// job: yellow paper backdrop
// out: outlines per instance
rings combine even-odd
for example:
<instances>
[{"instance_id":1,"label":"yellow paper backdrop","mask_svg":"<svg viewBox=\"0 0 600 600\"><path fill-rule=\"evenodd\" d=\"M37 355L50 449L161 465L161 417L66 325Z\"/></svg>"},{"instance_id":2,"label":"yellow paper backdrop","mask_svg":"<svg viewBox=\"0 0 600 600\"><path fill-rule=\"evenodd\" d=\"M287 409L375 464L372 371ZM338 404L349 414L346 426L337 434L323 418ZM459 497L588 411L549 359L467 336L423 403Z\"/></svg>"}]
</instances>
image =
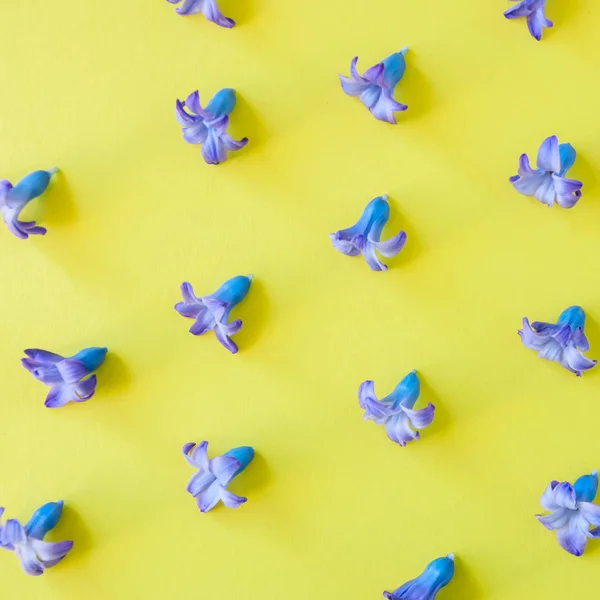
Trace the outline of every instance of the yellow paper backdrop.
<instances>
[{"instance_id":1,"label":"yellow paper backdrop","mask_svg":"<svg viewBox=\"0 0 600 600\"><path fill-rule=\"evenodd\" d=\"M199 17L181 18L162 0L45 1L5 2L1 9L0 175L14 182L32 169L61 167L47 194L27 210L49 233L23 242L0 230L2 423L0 504L23 521L43 502L64 498L65 516L50 539L73 539L76 547L63 563L40 578L27 578L13 555L0 551L2 597L24 600L139 599L368 600L417 575L432 558L456 552L456 578L439 600L508 600L592 597L596 590L600 542L591 542L583 558L568 556L535 520L540 494L551 479L569 480L600 466L600 378L596 371L580 379L522 347L516 333L523 316L550 321L572 303L586 308L592 357L600 358L600 299L595 259L600 251L598 77L600 7L596 0L548 1L548 15L556 23L539 44L528 35L525 21L504 21L505 2L458 1L220 0L223 12L239 21L235 30L223 30ZM203 102L223 86L239 91L232 134L251 138L248 146L218 168L204 164L197 149L183 142L174 115L174 101L199 88ZM43 408L46 389L18 364L24 348L42 347L67 355L92 344L109 346L94 399L56 411ZM572 210L550 209L517 194L508 183L522 151L534 156L539 143L553 133L580 153L572 175L585 181L583 200ZM183 442L209 439L211 455L245 443L255 446L258 458L231 488L250 499L242 508L200 514L184 487L192 472L179 453ZM436 420L419 441L403 449L388 441L383 428L362 421L356 395L361 380L374 379L382 396L415 367L424 383L418 407L431 400L437 407ZM250 295L234 314L244 320L238 356L230 356L211 335L197 339L186 332L190 324L173 311L181 281L190 280L199 294L209 293L233 274L255 274ZM327 233L354 223L372 196L389 193L392 215L386 234L407 230L408 244L387 273L372 273L363 262L334 252ZM397 98L410 106L397 127L375 121L358 101L342 94L337 77L358 53L361 70L406 45L411 49Z\"/></svg>"}]
</instances>

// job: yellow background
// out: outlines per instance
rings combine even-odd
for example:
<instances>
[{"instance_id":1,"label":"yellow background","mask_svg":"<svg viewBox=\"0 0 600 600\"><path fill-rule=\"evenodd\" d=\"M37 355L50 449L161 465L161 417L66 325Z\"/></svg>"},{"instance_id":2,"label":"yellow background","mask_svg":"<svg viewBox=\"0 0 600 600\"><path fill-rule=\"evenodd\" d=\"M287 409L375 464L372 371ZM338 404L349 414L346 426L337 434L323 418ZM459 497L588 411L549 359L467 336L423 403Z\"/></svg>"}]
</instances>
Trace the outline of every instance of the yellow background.
<instances>
[{"instance_id":1,"label":"yellow background","mask_svg":"<svg viewBox=\"0 0 600 600\"><path fill-rule=\"evenodd\" d=\"M46 194L27 210L49 233L23 242L0 230L2 419L0 504L23 521L42 503L63 497L68 508L52 539L74 539L74 550L63 563L40 578L27 578L13 555L0 551L2 596L27 600L136 599L367 600L414 577L436 556L457 553L456 578L439 596L447 600L509 600L590 597L596 588L600 543L592 541L579 560L565 553L535 519L540 495L550 479L569 480L600 466L600 379L597 371L578 378L521 346L516 333L522 316L551 321L571 303L586 309L592 358L600 358L600 298L594 261L600 251L598 79L600 8L596 0L548 1L547 14L556 24L538 44L528 33L525 20L506 22L502 14L510 2L452 1L220 0L223 12L239 21L235 30L222 30L199 16L179 18L167 2L138 0L4 2L0 14L2 92L0 96L0 175L14 182L32 170L57 166L62 170ZM67 355L92 344L110 347L93 400L54 411L42 406L47 390L18 364L24 348L41 347ZM205 165L197 148L184 143L174 116L174 101L199 88L203 103L223 86L239 91L232 133L251 142L219 168ZM522 151L534 157L541 140L554 133L580 153L571 175L584 181L583 198L574 210L549 209L516 193L508 183ZM183 442L209 439L211 455L245 443L255 446L259 456L231 488L250 499L240 510L217 509L202 516L184 488L193 471L179 454ZM402 449L387 440L384 429L362 421L356 395L360 381L373 378L382 397L413 367L424 384L417 408L432 400L437 417L420 441ZM181 281L190 280L198 294L212 293L229 276L250 273L255 276L248 299L233 314L245 322L233 357L210 334L197 339L186 332L191 323L174 313ZM384 274L333 251L327 233L353 224L370 198L388 192L393 213L385 237L405 228L408 244ZM407 44L407 74L397 89L397 99L410 105L395 127L375 121L358 101L343 95L337 79L357 53L361 71Z\"/></svg>"}]
</instances>

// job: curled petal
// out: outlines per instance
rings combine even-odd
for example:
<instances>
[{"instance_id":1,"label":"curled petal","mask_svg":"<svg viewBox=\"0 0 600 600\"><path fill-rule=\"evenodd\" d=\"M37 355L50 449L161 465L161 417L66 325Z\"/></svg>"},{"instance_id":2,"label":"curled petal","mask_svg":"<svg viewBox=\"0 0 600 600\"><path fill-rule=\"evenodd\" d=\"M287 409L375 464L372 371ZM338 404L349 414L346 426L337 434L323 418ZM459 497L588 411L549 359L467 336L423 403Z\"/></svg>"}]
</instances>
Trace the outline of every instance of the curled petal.
<instances>
[{"instance_id":1,"label":"curled petal","mask_svg":"<svg viewBox=\"0 0 600 600\"><path fill-rule=\"evenodd\" d=\"M407 408L403 408L403 410L407 416L411 425L416 429L423 429L431 424L434 418L435 408L430 402L426 408L418 410L414 410Z\"/></svg>"},{"instance_id":2,"label":"curled petal","mask_svg":"<svg viewBox=\"0 0 600 600\"><path fill-rule=\"evenodd\" d=\"M215 335L220 343L230 352L235 355L238 351L238 347L232 339L230 338L222 327L217 327L215 330Z\"/></svg>"},{"instance_id":3,"label":"curled petal","mask_svg":"<svg viewBox=\"0 0 600 600\"><path fill-rule=\"evenodd\" d=\"M183 127L188 127L193 126L197 123L197 119L186 111L184 107L184 103L180 100L176 100L176 106L175 104L176 112L176 118L179 124Z\"/></svg>"},{"instance_id":4,"label":"curled petal","mask_svg":"<svg viewBox=\"0 0 600 600\"><path fill-rule=\"evenodd\" d=\"M220 11L217 5L215 0L204 0L204 4L202 6L202 12L206 19L222 27L226 28L230 28L234 27L235 23L233 19L225 17Z\"/></svg>"},{"instance_id":5,"label":"curled petal","mask_svg":"<svg viewBox=\"0 0 600 600\"><path fill-rule=\"evenodd\" d=\"M63 357L57 354L43 350L39 349L27 349L23 352L30 358L41 363L56 363L62 361Z\"/></svg>"},{"instance_id":6,"label":"curled petal","mask_svg":"<svg viewBox=\"0 0 600 600\"><path fill-rule=\"evenodd\" d=\"M66 359L56 364L56 366L64 381L69 384L75 383L84 377L89 373L84 364L80 360Z\"/></svg>"},{"instance_id":7,"label":"curled petal","mask_svg":"<svg viewBox=\"0 0 600 600\"><path fill-rule=\"evenodd\" d=\"M583 185L580 181L564 178L554 174L552 176L555 190L556 192L556 202L563 208L570 208L574 207L582 195L581 189Z\"/></svg>"},{"instance_id":8,"label":"curled petal","mask_svg":"<svg viewBox=\"0 0 600 600\"><path fill-rule=\"evenodd\" d=\"M351 78L340 75L340 81L343 91L348 95L353 97L360 96L370 84L362 81L357 81Z\"/></svg>"},{"instance_id":9,"label":"curled petal","mask_svg":"<svg viewBox=\"0 0 600 600\"><path fill-rule=\"evenodd\" d=\"M561 167L559 147L557 136L550 136L542 143L538 151L537 160L537 167L550 173L554 172L555 173L559 172Z\"/></svg>"},{"instance_id":10,"label":"curled petal","mask_svg":"<svg viewBox=\"0 0 600 600\"><path fill-rule=\"evenodd\" d=\"M203 4L204 0L183 0L182 5L175 10L179 15L184 16L195 14L199 13Z\"/></svg>"},{"instance_id":11,"label":"curled petal","mask_svg":"<svg viewBox=\"0 0 600 600\"><path fill-rule=\"evenodd\" d=\"M227 486L233 477L236 475L240 468L240 462L235 458L228 456L220 456L213 458L210 462L210 469L212 473L217 479L221 486Z\"/></svg>"},{"instance_id":12,"label":"curled petal","mask_svg":"<svg viewBox=\"0 0 600 600\"><path fill-rule=\"evenodd\" d=\"M385 426L387 434L390 440L402 446L404 446L411 441L420 439L419 433L412 430L409 426L408 417L402 412L391 417L387 422Z\"/></svg>"},{"instance_id":13,"label":"curled petal","mask_svg":"<svg viewBox=\"0 0 600 600\"><path fill-rule=\"evenodd\" d=\"M376 243L367 240L364 250L362 252L364 258L370 268L374 271L387 271L388 267L380 261L376 254Z\"/></svg>"},{"instance_id":14,"label":"curled petal","mask_svg":"<svg viewBox=\"0 0 600 600\"><path fill-rule=\"evenodd\" d=\"M216 324L215 320L211 312L205 309L198 314L194 323L189 330L190 333L197 336L202 335L214 329Z\"/></svg>"},{"instance_id":15,"label":"curled petal","mask_svg":"<svg viewBox=\"0 0 600 600\"><path fill-rule=\"evenodd\" d=\"M565 527L569 520L570 515L572 511L564 508L559 508L547 516L536 515L536 517L541 524L548 530L556 530Z\"/></svg>"},{"instance_id":16,"label":"curled petal","mask_svg":"<svg viewBox=\"0 0 600 600\"><path fill-rule=\"evenodd\" d=\"M221 136L222 143L227 151L235 151L239 150L245 146L246 146L249 140L247 137L242 139L238 141L234 140L227 134L223 133Z\"/></svg>"},{"instance_id":17,"label":"curled petal","mask_svg":"<svg viewBox=\"0 0 600 600\"><path fill-rule=\"evenodd\" d=\"M560 507L556 503L554 497L554 490L559 483L558 481L554 480L548 485L541 498L540 503L545 510L552 511L556 510Z\"/></svg>"},{"instance_id":18,"label":"curled petal","mask_svg":"<svg viewBox=\"0 0 600 600\"><path fill-rule=\"evenodd\" d=\"M584 552L586 546L587 538L586 534L578 524L577 515L575 517L570 519L566 526L557 530L557 541L564 550L575 556L581 556Z\"/></svg>"},{"instance_id":19,"label":"curled petal","mask_svg":"<svg viewBox=\"0 0 600 600\"><path fill-rule=\"evenodd\" d=\"M207 453L208 441L203 441L197 446L192 450L191 455L192 464L199 468L199 469L209 471L209 463Z\"/></svg>"},{"instance_id":20,"label":"curled petal","mask_svg":"<svg viewBox=\"0 0 600 600\"><path fill-rule=\"evenodd\" d=\"M375 84L381 87L383 86L382 78L384 73L384 67L383 63L379 63L364 71L363 78L371 83Z\"/></svg>"},{"instance_id":21,"label":"curled petal","mask_svg":"<svg viewBox=\"0 0 600 600\"><path fill-rule=\"evenodd\" d=\"M93 375L88 378L82 381L80 381L72 385L73 391L77 399L75 400L80 402L88 400L94 395L97 384L97 379L96 375Z\"/></svg>"},{"instance_id":22,"label":"curled petal","mask_svg":"<svg viewBox=\"0 0 600 600\"><path fill-rule=\"evenodd\" d=\"M406 242L407 237L405 232L401 231L395 236L385 241L377 242L376 247L379 253L383 256L387 258L391 258L397 255L401 251L404 246Z\"/></svg>"},{"instance_id":23,"label":"curled petal","mask_svg":"<svg viewBox=\"0 0 600 600\"><path fill-rule=\"evenodd\" d=\"M516 176L511 178L511 182L516 190L523 195L533 197L541 186L542 187L548 176L545 174L532 171L521 176Z\"/></svg>"},{"instance_id":24,"label":"curled petal","mask_svg":"<svg viewBox=\"0 0 600 600\"><path fill-rule=\"evenodd\" d=\"M370 108L371 114L377 119L392 124L396 124L395 113L404 111L408 109L408 105L401 104L395 101L388 92L384 91L378 97L375 103Z\"/></svg>"},{"instance_id":25,"label":"curled petal","mask_svg":"<svg viewBox=\"0 0 600 600\"><path fill-rule=\"evenodd\" d=\"M64 406L70 402L76 401L76 395L70 386L63 384L53 386L47 396L45 402L45 406L48 408L56 408Z\"/></svg>"},{"instance_id":26,"label":"curled petal","mask_svg":"<svg viewBox=\"0 0 600 600\"><path fill-rule=\"evenodd\" d=\"M585 371L589 370L596 366L597 362L596 360L591 360L585 357L580 350L579 350L573 345L569 345L564 351L562 355L562 360L561 364L566 368L579 376Z\"/></svg>"},{"instance_id":27,"label":"curled petal","mask_svg":"<svg viewBox=\"0 0 600 600\"><path fill-rule=\"evenodd\" d=\"M217 481L213 481L215 482L205 490L196 496L197 505L201 512L206 513L216 506L220 499L220 493L221 487Z\"/></svg>"},{"instance_id":28,"label":"curled petal","mask_svg":"<svg viewBox=\"0 0 600 600\"><path fill-rule=\"evenodd\" d=\"M202 305L198 303L194 303L178 302L175 306L175 310L182 316L189 318L196 318L203 309Z\"/></svg>"},{"instance_id":29,"label":"curled petal","mask_svg":"<svg viewBox=\"0 0 600 600\"><path fill-rule=\"evenodd\" d=\"M598 527L600 526L600 506L594 504L590 502L578 502L578 509L581 515L591 526Z\"/></svg>"},{"instance_id":30,"label":"curled petal","mask_svg":"<svg viewBox=\"0 0 600 600\"><path fill-rule=\"evenodd\" d=\"M573 486L567 482L561 482L554 489L554 502L560 507L575 510L577 506L576 495Z\"/></svg>"},{"instance_id":31,"label":"curled petal","mask_svg":"<svg viewBox=\"0 0 600 600\"><path fill-rule=\"evenodd\" d=\"M237 508L247 501L247 498L238 496L229 491L226 488L222 487L220 489L220 498L225 506L228 508Z\"/></svg>"},{"instance_id":32,"label":"curled petal","mask_svg":"<svg viewBox=\"0 0 600 600\"><path fill-rule=\"evenodd\" d=\"M25 543L27 537L23 527L16 519L9 519L2 528L0 540L3 546L12 549L17 545Z\"/></svg>"},{"instance_id":33,"label":"curled petal","mask_svg":"<svg viewBox=\"0 0 600 600\"><path fill-rule=\"evenodd\" d=\"M73 541L53 542L47 542L35 539L32 539L30 542L38 558L44 563L52 563L53 566L63 559L73 547Z\"/></svg>"},{"instance_id":34,"label":"curled petal","mask_svg":"<svg viewBox=\"0 0 600 600\"><path fill-rule=\"evenodd\" d=\"M340 232L330 234L330 239L335 249L340 252L348 256L357 256L361 253L359 249L350 241L341 238Z\"/></svg>"}]
</instances>

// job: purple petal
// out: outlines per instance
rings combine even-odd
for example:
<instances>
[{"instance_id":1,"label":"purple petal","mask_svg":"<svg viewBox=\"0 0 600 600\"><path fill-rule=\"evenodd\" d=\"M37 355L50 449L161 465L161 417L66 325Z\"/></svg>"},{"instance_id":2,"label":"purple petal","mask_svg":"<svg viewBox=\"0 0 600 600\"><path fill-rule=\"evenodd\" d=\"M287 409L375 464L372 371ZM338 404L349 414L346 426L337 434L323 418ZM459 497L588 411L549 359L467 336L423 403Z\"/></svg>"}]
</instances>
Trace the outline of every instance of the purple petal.
<instances>
[{"instance_id":1,"label":"purple petal","mask_svg":"<svg viewBox=\"0 0 600 600\"><path fill-rule=\"evenodd\" d=\"M45 406L48 408L56 408L64 406L70 402L75 400L75 395L72 389L68 386L63 384L64 385L56 385L52 387L45 401Z\"/></svg>"},{"instance_id":2,"label":"purple petal","mask_svg":"<svg viewBox=\"0 0 600 600\"><path fill-rule=\"evenodd\" d=\"M528 27L531 34L536 40L540 41L542 36L542 32L544 27L548 28L553 26L553 23L547 19L546 19L542 8L535 10L532 14L527 17Z\"/></svg>"},{"instance_id":3,"label":"purple petal","mask_svg":"<svg viewBox=\"0 0 600 600\"><path fill-rule=\"evenodd\" d=\"M366 410L366 407L372 399L377 399L374 389L374 381L368 380L360 384L358 392L358 396L359 404L361 408Z\"/></svg>"},{"instance_id":4,"label":"purple petal","mask_svg":"<svg viewBox=\"0 0 600 600\"><path fill-rule=\"evenodd\" d=\"M216 480L211 486L197 496L196 499L197 505L201 512L205 513L211 510L219 502L220 498L220 486Z\"/></svg>"},{"instance_id":5,"label":"purple petal","mask_svg":"<svg viewBox=\"0 0 600 600\"><path fill-rule=\"evenodd\" d=\"M183 4L175 10L178 14L183 16L200 13L202 6L204 0L183 0Z\"/></svg>"},{"instance_id":6,"label":"purple petal","mask_svg":"<svg viewBox=\"0 0 600 600\"><path fill-rule=\"evenodd\" d=\"M360 254L360 250L350 241L342 239L339 232L329 234L330 239L335 249L340 252L348 256L357 256Z\"/></svg>"},{"instance_id":7,"label":"purple petal","mask_svg":"<svg viewBox=\"0 0 600 600\"><path fill-rule=\"evenodd\" d=\"M72 388L77 398L75 401L82 402L90 399L94 394L96 389L97 383L97 379L96 375L92 375L92 376L82 381L80 381L72 385Z\"/></svg>"},{"instance_id":8,"label":"purple petal","mask_svg":"<svg viewBox=\"0 0 600 600\"><path fill-rule=\"evenodd\" d=\"M418 432L415 432L410 429L407 416L403 413L399 413L399 414L392 416L387 422L385 426L387 435L390 440L404 447L408 443L414 440L418 440L420 436Z\"/></svg>"},{"instance_id":9,"label":"purple petal","mask_svg":"<svg viewBox=\"0 0 600 600\"><path fill-rule=\"evenodd\" d=\"M547 516L536 515L536 517L541 524L548 530L555 530L560 529L566 526L573 511L563 508L559 508Z\"/></svg>"},{"instance_id":10,"label":"purple petal","mask_svg":"<svg viewBox=\"0 0 600 600\"><path fill-rule=\"evenodd\" d=\"M566 178L554 174L552 175L555 190L557 195L556 202L563 208L573 208L582 195L581 190L583 184L579 181Z\"/></svg>"},{"instance_id":11,"label":"purple petal","mask_svg":"<svg viewBox=\"0 0 600 600\"><path fill-rule=\"evenodd\" d=\"M208 441L203 441L191 452L191 458L192 462L196 467L205 471L209 471L209 462L207 454Z\"/></svg>"},{"instance_id":12,"label":"purple petal","mask_svg":"<svg viewBox=\"0 0 600 600\"><path fill-rule=\"evenodd\" d=\"M232 139L226 132L221 135L221 140L224 146L227 151L235 151L239 150L245 146L246 146L249 140L247 137L242 139L238 141Z\"/></svg>"},{"instance_id":13,"label":"purple petal","mask_svg":"<svg viewBox=\"0 0 600 600\"><path fill-rule=\"evenodd\" d=\"M208 135L206 140L202 146L202 156L207 164L211 164L218 165L226 160L226 151L223 144L222 144L218 133L215 129L211 128L208 131Z\"/></svg>"},{"instance_id":14,"label":"purple petal","mask_svg":"<svg viewBox=\"0 0 600 600\"><path fill-rule=\"evenodd\" d=\"M554 339L550 338L540 349L538 353L538 356L543 359L554 362L561 362L562 360L564 347Z\"/></svg>"},{"instance_id":15,"label":"purple petal","mask_svg":"<svg viewBox=\"0 0 600 600\"><path fill-rule=\"evenodd\" d=\"M573 486L567 482L561 482L554 489L554 502L560 507L575 510L577 506L576 495Z\"/></svg>"},{"instance_id":16,"label":"purple petal","mask_svg":"<svg viewBox=\"0 0 600 600\"><path fill-rule=\"evenodd\" d=\"M25 543L27 537L23 527L18 521L10 518L2 528L1 535L1 541L3 546L13 547Z\"/></svg>"},{"instance_id":17,"label":"purple petal","mask_svg":"<svg viewBox=\"0 0 600 600\"><path fill-rule=\"evenodd\" d=\"M75 383L87 375L88 375L88 371L85 366L81 361L72 359L66 359L56 364L56 366L64 381L69 384Z\"/></svg>"},{"instance_id":18,"label":"purple petal","mask_svg":"<svg viewBox=\"0 0 600 600\"><path fill-rule=\"evenodd\" d=\"M558 173L560 170L560 156L558 140L557 136L551 136L542 142L542 143L538 151L537 160L537 167L547 172L554 172Z\"/></svg>"},{"instance_id":19,"label":"purple petal","mask_svg":"<svg viewBox=\"0 0 600 600\"><path fill-rule=\"evenodd\" d=\"M215 478L213 474L208 471L200 472L193 475L190 479L186 487L186 491L195 497L204 492L215 482Z\"/></svg>"},{"instance_id":20,"label":"purple petal","mask_svg":"<svg viewBox=\"0 0 600 600\"><path fill-rule=\"evenodd\" d=\"M362 253L365 260L370 268L374 271L387 271L388 267L379 260L375 252L376 248L376 243L369 241L367 241L366 245Z\"/></svg>"},{"instance_id":21,"label":"purple petal","mask_svg":"<svg viewBox=\"0 0 600 600\"><path fill-rule=\"evenodd\" d=\"M354 97L358 96L363 93L370 84L362 81L355 81L354 79L339 75L340 81L343 91L348 95Z\"/></svg>"},{"instance_id":22,"label":"purple petal","mask_svg":"<svg viewBox=\"0 0 600 600\"><path fill-rule=\"evenodd\" d=\"M43 575L44 569L40 561L37 557L32 545L31 544L27 544L16 549L16 554L25 573L31 576L38 576Z\"/></svg>"},{"instance_id":23,"label":"purple petal","mask_svg":"<svg viewBox=\"0 0 600 600\"><path fill-rule=\"evenodd\" d=\"M201 122L191 126L183 129L183 137L185 141L191 144L202 144L206 139L208 134L208 130L206 126L203 122Z\"/></svg>"},{"instance_id":24,"label":"purple petal","mask_svg":"<svg viewBox=\"0 0 600 600\"><path fill-rule=\"evenodd\" d=\"M193 442L189 442L189 443L184 444L182 448L182 453L189 465L197 468L199 466L195 464L195 462L191 459L190 455L190 451L197 445Z\"/></svg>"},{"instance_id":25,"label":"purple petal","mask_svg":"<svg viewBox=\"0 0 600 600\"><path fill-rule=\"evenodd\" d=\"M229 351L233 354L236 354L238 351L238 347L229 336L225 333L221 327L217 327L215 330L215 334L219 342Z\"/></svg>"},{"instance_id":26,"label":"purple petal","mask_svg":"<svg viewBox=\"0 0 600 600\"><path fill-rule=\"evenodd\" d=\"M407 237L405 232L401 231L395 236L385 241L377 242L376 247L379 253L386 258L390 258L395 256L401 251L404 246L406 242Z\"/></svg>"},{"instance_id":27,"label":"purple petal","mask_svg":"<svg viewBox=\"0 0 600 600\"><path fill-rule=\"evenodd\" d=\"M596 366L597 361L588 359L574 345L570 345L563 351L561 365L579 375L583 372L591 369Z\"/></svg>"},{"instance_id":28,"label":"purple petal","mask_svg":"<svg viewBox=\"0 0 600 600\"><path fill-rule=\"evenodd\" d=\"M181 284L180 288L182 296L184 302L189 303L199 303L200 301L195 295L191 283L185 282Z\"/></svg>"},{"instance_id":29,"label":"purple petal","mask_svg":"<svg viewBox=\"0 0 600 600\"><path fill-rule=\"evenodd\" d=\"M548 485L541 498L540 503L544 509L549 511L553 511L559 508L554 499L554 490L559 482L555 480Z\"/></svg>"},{"instance_id":30,"label":"purple petal","mask_svg":"<svg viewBox=\"0 0 600 600\"><path fill-rule=\"evenodd\" d=\"M24 352L27 356L36 361L43 363L56 363L64 359L63 357L57 354L43 350L39 349L26 349Z\"/></svg>"},{"instance_id":31,"label":"purple petal","mask_svg":"<svg viewBox=\"0 0 600 600\"><path fill-rule=\"evenodd\" d=\"M199 91L197 90L188 95L185 101L185 105L191 112L204 118L208 116L202 108L200 102Z\"/></svg>"},{"instance_id":32,"label":"purple petal","mask_svg":"<svg viewBox=\"0 0 600 600\"><path fill-rule=\"evenodd\" d=\"M213 315L207 310L203 310L196 318L196 320L192 326L190 327L189 332L197 336L202 335L214 328L216 324Z\"/></svg>"},{"instance_id":33,"label":"purple petal","mask_svg":"<svg viewBox=\"0 0 600 600\"><path fill-rule=\"evenodd\" d=\"M509 9L504 12L504 16L508 19L512 19L516 18L529 16L532 12L528 5L528 2L525 0L515 6Z\"/></svg>"},{"instance_id":34,"label":"purple petal","mask_svg":"<svg viewBox=\"0 0 600 600\"><path fill-rule=\"evenodd\" d=\"M430 402L426 408L418 410L414 410L403 407L403 410L407 416L412 426L416 429L423 429L431 424L434 418L435 408Z\"/></svg>"},{"instance_id":35,"label":"purple petal","mask_svg":"<svg viewBox=\"0 0 600 600\"><path fill-rule=\"evenodd\" d=\"M30 538L30 542L37 556L45 563L51 563L55 564L64 558L73 547L73 541L51 542L47 542Z\"/></svg>"},{"instance_id":36,"label":"purple petal","mask_svg":"<svg viewBox=\"0 0 600 600\"><path fill-rule=\"evenodd\" d=\"M189 127L195 125L198 119L191 115L185 110L183 101L176 100L176 110L175 115L178 122L182 127Z\"/></svg>"},{"instance_id":37,"label":"purple petal","mask_svg":"<svg viewBox=\"0 0 600 600\"><path fill-rule=\"evenodd\" d=\"M215 321L221 321L228 307L227 303L217 299L210 296L202 298L202 301L205 306L210 312Z\"/></svg>"},{"instance_id":38,"label":"purple petal","mask_svg":"<svg viewBox=\"0 0 600 600\"><path fill-rule=\"evenodd\" d=\"M247 501L247 498L241 497L234 494L222 487L220 490L220 498L225 506L232 509L237 508Z\"/></svg>"},{"instance_id":39,"label":"purple petal","mask_svg":"<svg viewBox=\"0 0 600 600\"><path fill-rule=\"evenodd\" d=\"M520 177L514 178L510 181L517 191L522 194L530 197L535 195L538 190L549 178L546 174L534 172L531 172Z\"/></svg>"},{"instance_id":40,"label":"purple petal","mask_svg":"<svg viewBox=\"0 0 600 600\"><path fill-rule=\"evenodd\" d=\"M359 99L369 110L377 103L381 94L382 90L378 85L371 84L360 94Z\"/></svg>"},{"instance_id":41,"label":"purple petal","mask_svg":"<svg viewBox=\"0 0 600 600\"><path fill-rule=\"evenodd\" d=\"M578 509L581 515L591 526L598 527L600 526L600 506L587 502L578 502Z\"/></svg>"},{"instance_id":42,"label":"purple petal","mask_svg":"<svg viewBox=\"0 0 600 600\"><path fill-rule=\"evenodd\" d=\"M370 107L370 111L375 118L381 121L387 122L391 124L396 124L396 120L394 114L396 112L407 110L408 106L396 102L389 94L389 92L384 91L379 96L374 104Z\"/></svg>"},{"instance_id":43,"label":"purple petal","mask_svg":"<svg viewBox=\"0 0 600 600\"><path fill-rule=\"evenodd\" d=\"M204 310L202 305L198 303L194 303L178 302L174 307L177 312L182 316L188 318L196 318L201 311Z\"/></svg>"},{"instance_id":44,"label":"purple petal","mask_svg":"<svg viewBox=\"0 0 600 600\"><path fill-rule=\"evenodd\" d=\"M350 72L351 76L355 81L360 82L367 84L369 84L369 82L361 76L358 72L356 67L358 59L358 57L354 57L351 62L350 67Z\"/></svg>"},{"instance_id":45,"label":"purple petal","mask_svg":"<svg viewBox=\"0 0 600 600\"><path fill-rule=\"evenodd\" d=\"M578 327L573 334L573 342L577 348L584 352L589 351L589 343L581 327Z\"/></svg>"},{"instance_id":46,"label":"purple petal","mask_svg":"<svg viewBox=\"0 0 600 600\"><path fill-rule=\"evenodd\" d=\"M556 192L552 178L549 176L545 176L540 185L536 191L534 195L537 200L546 205L550 207L554 204L556 197Z\"/></svg>"},{"instance_id":47,"label":"purple petal","mask_svg":"<svg viewBox=\"0 0 600 600\"><path fill-rule=\"evenodd\" d=\"M383 87L383 83L382 79L384 72L384 67L383 63L379 63L364 71L363 78L373 84Z\"/></svg>"},{"instance_id":48,"label":"purple petal","mask_svg":"<svg viewBox=\"0 0 600 600\"><path fill-rule=\"evenodd\" d=\"M561 547L572 555L581 556L584 552L587 540L586 535L579 526L576 518L571 518L567 526L557 530L557 540Z\"/></svg>"},{"instance_id":49,"label":"purple petal","mask_svg":"<svg viewBox=\"0 0 600 600\"><path fill-rule=\"evenodd\" d=\"M204 4L202 6L202 12L206 19L222 27L228 28L232 28L235 24L233 20L224 16L220 11L217 5L215 0L204 0Z\"/></svg>"},{"instance_id":50,"label":"purple petal","mask_svg":"<svg viewBox=\"0 0 600 600\"><path fill-rule=\"evenodd\" d=\"M240 462L236 459L230 456L220 456L213 458L210 462L210 470L222 486L228 485L231 480L240 468Z\"/></svg>"}]
</instances>

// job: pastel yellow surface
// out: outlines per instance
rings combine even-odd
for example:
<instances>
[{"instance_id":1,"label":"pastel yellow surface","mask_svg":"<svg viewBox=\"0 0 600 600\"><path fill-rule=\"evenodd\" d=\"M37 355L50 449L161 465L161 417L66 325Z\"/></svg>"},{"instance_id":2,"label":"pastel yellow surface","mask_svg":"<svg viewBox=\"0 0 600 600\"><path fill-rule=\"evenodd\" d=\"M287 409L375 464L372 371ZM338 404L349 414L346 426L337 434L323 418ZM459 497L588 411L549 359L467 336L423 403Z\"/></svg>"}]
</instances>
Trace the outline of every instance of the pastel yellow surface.
<instances>
[{"instance_id":1,"label":"pastel yellow surface","mask_svg":"<svg viewBox=\"0 0 600 600\"><path fill-rule=\"evenodd\" d=\"M14 555L0 551L1 597L23 600L140 599L369 600L417 575L432 558L456 552L456 576L439 600L510 600L591 597L595 594L600 544L593 541L579 560L566 554L535 519L541 493L551 479L569 480L600 466L600 379L597 371L578 378L522 347L516 333L522 316L551 321L567 306L580 303L587 311L591 358L600 358L600 300L595 259L600 251L598 78L600 10L597 0L548 1L548 16L556 23L539 44L529 36L525 20L507 22L501 14L510 2L452 1L220 0L223 12L239 21L235 30L223 30L199 17L181 18L162 0L89 1L5 2L0 11L2 93L0 97L0 175L14 182L35 168L61 167L48 193L27 210L49 233L23 242L0 229L2 422L0 506L24 521L39 504L62 498L68 507L52 539L73 539L76 547L63 563L38 579L23 574ZM95 344L111 350L92 401L54 411L43 408L46 389L18 364L24 348L40 346L66 355ZM196 148L183 142L173 113L174 100L198 88L203 102L224 86L238 90L233 137L249 136L250 144L220 167L207 166ZM231 488L250 499L242 508L201 515L184 487L192 472L179 453L183 442L209 439L211 455L245 443L255 446L259 457ZM361 381L372 378L383 396L413 367L424 383L420 402L437 405L436 421L419 442L402 449L388 441L382 428L362 421L355 393ZM583 200L572 210L550 209L517 194L508 183L522 151L534 156L540 141L554 133L580 153L572 176L584 180ZM173 308L181 281L190 280L199 294L209 293L233 274L255 274L248 300L235 312L245 322L233 357L210 335L195 339ZM408 231L407 247L383 275L333 250L327 233L354 223L372 196L389 193L393 216L385 234ZM376 122L359 102L342 94L337 77L358 53L361 70L406 45L411 49L396 98L410 106L396 127Z\"/></svg>"}]
</instances>

